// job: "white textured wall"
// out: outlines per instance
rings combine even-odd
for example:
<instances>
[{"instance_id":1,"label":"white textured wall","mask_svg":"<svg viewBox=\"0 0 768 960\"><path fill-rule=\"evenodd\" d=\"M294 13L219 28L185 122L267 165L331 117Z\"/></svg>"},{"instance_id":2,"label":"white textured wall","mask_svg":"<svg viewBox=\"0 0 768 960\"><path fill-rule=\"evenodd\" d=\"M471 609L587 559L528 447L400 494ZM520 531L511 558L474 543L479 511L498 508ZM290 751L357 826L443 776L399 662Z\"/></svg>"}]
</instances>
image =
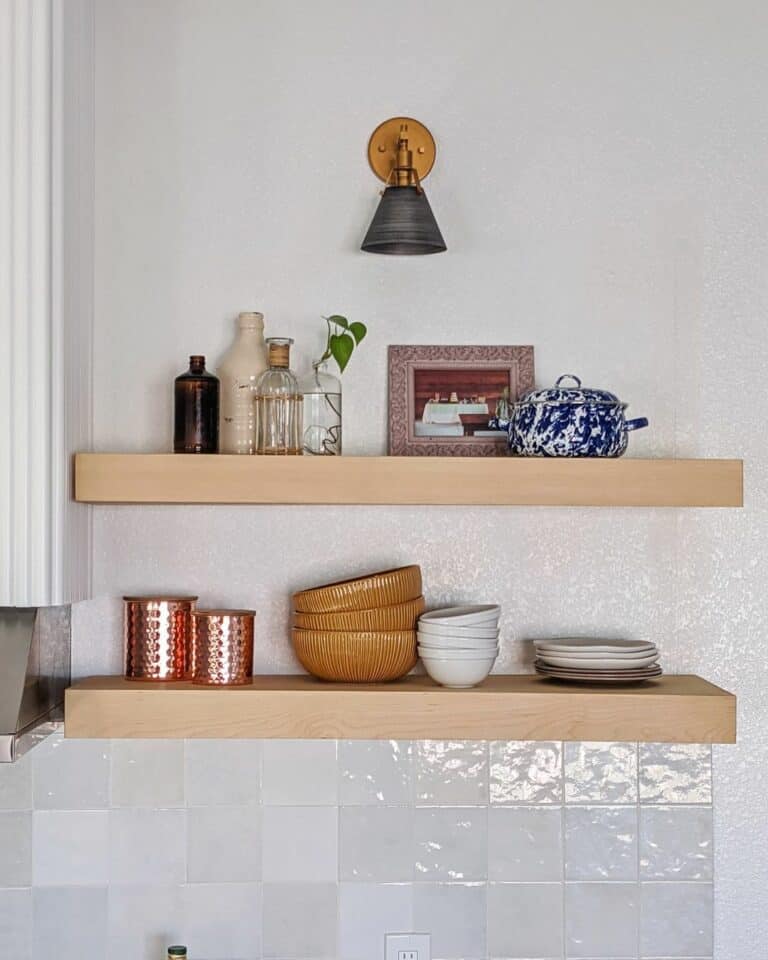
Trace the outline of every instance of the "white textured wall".
<instances>
[{"instance_id":1,"label":"white textured wall","mask_svg":"<svg viewBox=\"0 0 768 960\"><path fill-rule=\"evenodd\" d=\"M540 384L566 371L616 390L653 426L632 439L632 453L745 457L747 507L742 511L349 508L98 508L95 518L95 600L75 608L76 669L81 673L120 668L120 593L142 590L194 589L208 602L258 607L258 670L291 669L285 618L291 588L363 569L411 561L422 563L430 600L499 599L505 603L503 671L527 659L519 640L537 633L596 630L659 641L669 670L695 670L736 691L741 699L739 745L715 750L717 960L758 960L768 933L763 901L768 845L760 778L766 760L763 633L768 534L764 426L768 405L764 381L768 287L768 126L764 102L768 9L761 3L418 2L397 18L373 2L272 2L192 0L99 1L97 15L96 449L166 450L171 440L171 382L191 352L205 352L215 363L231 337L233 315L240 309L263 309L269 334L294 335L299 368L320 348L322 312L339 311L368 323L372 332L344 378L346 452L380 453L386 442L386 345L405 342L534 343ZM378 198L364 155L369 133L381 119L409 113L432 127L440 153L427 189L450 252L422 259L371 257L356 250Z\"/></svg>"}]
</instances>

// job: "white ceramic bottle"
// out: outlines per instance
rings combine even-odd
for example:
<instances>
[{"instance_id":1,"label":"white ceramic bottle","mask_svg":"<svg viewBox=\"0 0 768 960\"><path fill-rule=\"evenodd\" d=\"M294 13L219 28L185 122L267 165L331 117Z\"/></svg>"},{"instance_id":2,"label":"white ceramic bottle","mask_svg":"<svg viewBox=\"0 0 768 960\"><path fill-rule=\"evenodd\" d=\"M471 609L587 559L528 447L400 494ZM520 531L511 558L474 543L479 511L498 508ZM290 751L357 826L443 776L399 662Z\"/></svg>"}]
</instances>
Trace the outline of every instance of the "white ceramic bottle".
<instances>
[{"instance_id":1,"label":"white ceramic bottle","mask_svg":"<svg viewBox=\"0 0 768 960\"><path fill-rule=\"evenodd\" d=\"M219 449L222 454L251 454L255 453L256 429L256 414L254 399L256 382L268 366L266 347L263 335L263 314L256 312L241 312L237 319L237 333L234 341L222 359L217 369L220 385L220 416Z\"/></svg>"}]
</instances>

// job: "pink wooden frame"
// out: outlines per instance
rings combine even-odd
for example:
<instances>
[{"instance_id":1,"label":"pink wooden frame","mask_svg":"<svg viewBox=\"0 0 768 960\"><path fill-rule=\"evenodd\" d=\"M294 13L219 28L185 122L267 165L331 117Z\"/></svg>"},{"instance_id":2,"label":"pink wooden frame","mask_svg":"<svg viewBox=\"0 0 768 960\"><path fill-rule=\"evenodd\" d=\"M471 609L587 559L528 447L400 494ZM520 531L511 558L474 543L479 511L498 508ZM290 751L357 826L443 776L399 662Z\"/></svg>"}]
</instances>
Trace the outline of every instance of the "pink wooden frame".
<instances>
[{"instance_id":1,"label":"pink wooden frame","mask_svg":"<svg viewBox=\"0 0 768 960\"><path fill-rule=\"evenodd\" d=\"M395 345L389 347L389 454L395 456L419 455L424 456L490 456L507 455L506 437L497 440L479 437L417 438L414 431L415 413L414 377L416 369L428 367L443 369L475 368L489 365L509 368L510 401L514 401L534 387L534 348L530 346L500 346L478 345L457 346L437 345Z\"/></svg>"}]
</instances>

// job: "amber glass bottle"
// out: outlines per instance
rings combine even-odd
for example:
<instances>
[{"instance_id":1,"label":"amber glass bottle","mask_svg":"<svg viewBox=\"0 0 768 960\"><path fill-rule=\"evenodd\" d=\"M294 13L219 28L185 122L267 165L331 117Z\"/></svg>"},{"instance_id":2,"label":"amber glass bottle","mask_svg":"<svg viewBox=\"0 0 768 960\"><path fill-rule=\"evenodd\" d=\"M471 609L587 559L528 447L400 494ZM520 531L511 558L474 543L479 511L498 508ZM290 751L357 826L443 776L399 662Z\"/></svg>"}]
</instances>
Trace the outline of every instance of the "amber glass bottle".
<instances>
[{"instance_id":1,"label":"amber glass bottle","mask_svg":"<svg viewBox=\"0 0 768 960\"><path fill-rule=\"evenodd\" d=\"M205 370L205 356L193 355L190 359L189 370L175 378L174 393L175 412L174 423L174 453L199 453L214 454L219 452L219 379Z\"/></svg>"}]
</instances>

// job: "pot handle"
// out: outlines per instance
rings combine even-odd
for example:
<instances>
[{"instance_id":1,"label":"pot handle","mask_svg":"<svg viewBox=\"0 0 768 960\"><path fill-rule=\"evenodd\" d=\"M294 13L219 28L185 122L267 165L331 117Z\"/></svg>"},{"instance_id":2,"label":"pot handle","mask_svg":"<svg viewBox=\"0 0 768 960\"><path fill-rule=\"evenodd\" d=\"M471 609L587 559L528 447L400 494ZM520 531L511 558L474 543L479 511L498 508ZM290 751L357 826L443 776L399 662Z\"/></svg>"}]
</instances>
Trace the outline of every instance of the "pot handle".
<instances>
[{"instance_id":1,"label":"pot handle","mask_svg":"<svg viewBox=\"0 0 768 960\"><path fill-rule=\"evenodd\" d=\"M631 431L647 427L649 424L648 418L643 417L625 421L626 430Z\"/></svg>"},{"instance_id":2,"label":"pot handle","mask_svg":"<svg viewBox=\"0 0 768 960\"><path fill-rule=\"evenodd\" d=\"M560 387L563 380L569 379L574 380L577 388L581 388L582 382L579 377L571 374L564 374L559 377L555 384L555 388Z\"/></svg>"}]
</instances>

